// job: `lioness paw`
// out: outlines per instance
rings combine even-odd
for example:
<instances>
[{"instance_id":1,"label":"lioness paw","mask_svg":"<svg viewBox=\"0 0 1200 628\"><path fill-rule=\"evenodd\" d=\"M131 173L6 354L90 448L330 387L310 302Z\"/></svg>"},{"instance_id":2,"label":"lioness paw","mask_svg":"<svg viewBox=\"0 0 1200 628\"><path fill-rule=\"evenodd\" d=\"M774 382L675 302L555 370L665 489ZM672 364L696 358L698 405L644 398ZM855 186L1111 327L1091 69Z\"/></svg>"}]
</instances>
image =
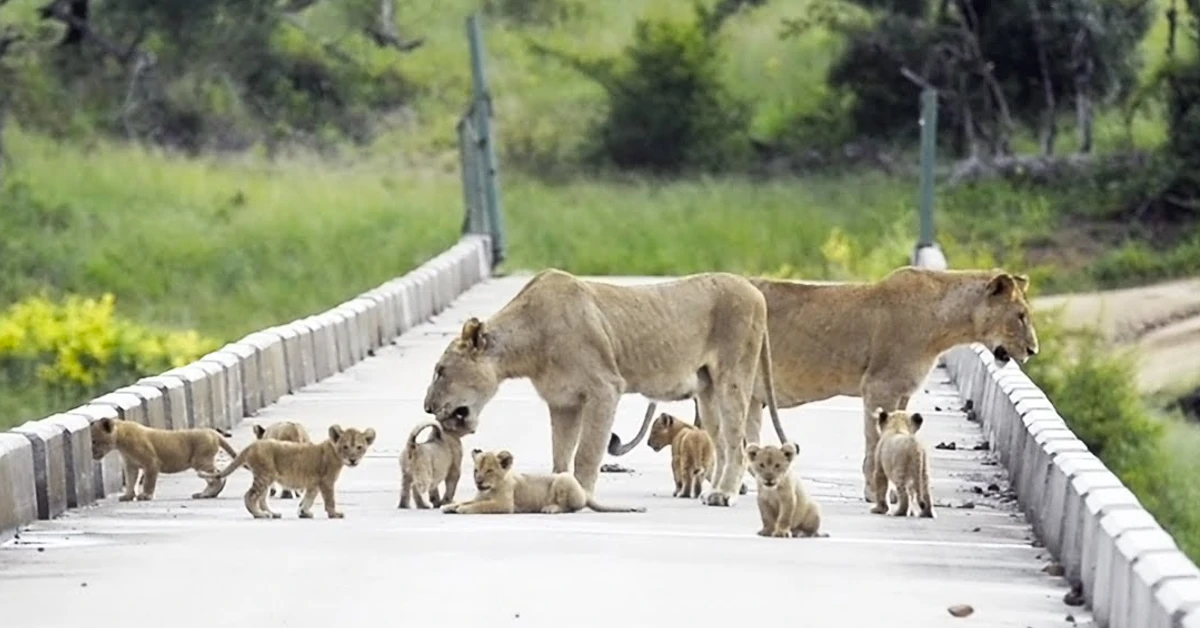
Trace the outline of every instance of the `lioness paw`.
<instances>
[{"instance_id":1,"label":"lioness paw","mask_svg":"<svg viewBox=\"0 0 1200 628\"><path fill-rule=\"evenodd\" d=\"M709 506L730 507L735 505L737 501L737 496L717 491L713 491L702 497L702 502Z\"/></svg>"},{"instance_id":2,"label":"lioness paw","mask_svg":"<svg viewBox=\"0 0 1200 628\"><path fill-rule=\"evenodd\" d=\"M888 506L885 504L877 504L872 508L870 512L874 514L886 514L888 510Z\"/></svg>"},{"instance_id":3,"label":"lioness paw","mask_svg":"<svg viewBox=\"0 0 1200 628\"><path fill-rule=\"evenodd\" d=\"M327 514L329 519L340 519L344 518L344 513L337 511L329 511Z\"/></svg>"}]
</instances>

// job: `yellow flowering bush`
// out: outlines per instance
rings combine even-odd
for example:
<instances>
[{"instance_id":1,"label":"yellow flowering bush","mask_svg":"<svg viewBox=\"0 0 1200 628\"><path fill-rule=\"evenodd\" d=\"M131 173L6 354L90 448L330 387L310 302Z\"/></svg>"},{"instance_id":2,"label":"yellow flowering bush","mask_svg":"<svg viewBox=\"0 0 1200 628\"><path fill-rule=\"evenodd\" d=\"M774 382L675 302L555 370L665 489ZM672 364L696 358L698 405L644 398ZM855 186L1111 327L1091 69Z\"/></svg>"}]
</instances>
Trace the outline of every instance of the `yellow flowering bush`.
<instances>
[{"instance_id":1,"label":"yellow flowering bush","mask_svg":"<svg viewBox=\"0 0 1200 628\"><path fill-rule=\"evenodd\" d=\"M0 371L6 384L12 387L40 386L57 399L74 402L131 383L137 379L187 364L219 346L215 341L202 337L194 331L166 331L148 328L115 315L115 296L106 293L97 299L72 295L57 302L42 296L31 296L12 305L0 315Z\"/></svg>"}]
</instances>

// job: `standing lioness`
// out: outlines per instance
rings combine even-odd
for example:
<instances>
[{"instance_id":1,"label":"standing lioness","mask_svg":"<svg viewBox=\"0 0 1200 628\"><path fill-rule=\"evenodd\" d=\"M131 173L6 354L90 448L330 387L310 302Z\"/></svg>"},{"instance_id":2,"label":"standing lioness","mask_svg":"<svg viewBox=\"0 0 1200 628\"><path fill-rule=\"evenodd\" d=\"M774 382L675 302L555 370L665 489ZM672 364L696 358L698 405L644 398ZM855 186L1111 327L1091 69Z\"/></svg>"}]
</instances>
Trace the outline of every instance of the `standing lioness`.
<instances>
[{"instance_id":1,"label":"standing lioness","mask_svg":"<svg viewBox=\"0 0 1200 628\"><path fill-rule=\"evenodd\" d=\"M862 466L865 499L871 501L874 453L879 433L872 410L877 407L904 409L942 353L960 344L979 342L988 346L1001 366L1013 357L1023 362L1038 353L1038 342L1026 293L1029 278L999 270L940 271L902 266L877 282L819 284L762 278L751 281L765 295L775 381L773 391L764 389L764 380L757 378L746 421L746 441L758 444L761 430L761 409L769 394L776 395L778 408L789 408L839 395L863 397L864 452ZM622 448L617 440L608 453L622 456L641 438ZM706 428L709 414L701 406L699 414Z\"/></svg>"},{"instance_id":2,"label":"standing lioness","mask_svg":"<svg viewBox=\"0 0 1200 628\"><path fill-rule=\"evenodd\" d=\"M450 342L435 365L423 408L442 423L469 433L475 431L481 410L495 394L502 380L529 377L540 398L548 404L552 431L553 472L566 472L574 451L574 475L589 494L593 492L620 396L633 393L663 401L697 397L705 419L704 426L716 445L715 485L703 500L710 506L733 506L746 465L742 448L748 397L761 368L769 409L780 439L786 441L773 400L766 304L762 294L747 279L728 273L706 273L658 283L624 286L584 280L551 268L537 274L485 324L475 317L466 321L459 336Z\"/></svg>"}]
</instances>

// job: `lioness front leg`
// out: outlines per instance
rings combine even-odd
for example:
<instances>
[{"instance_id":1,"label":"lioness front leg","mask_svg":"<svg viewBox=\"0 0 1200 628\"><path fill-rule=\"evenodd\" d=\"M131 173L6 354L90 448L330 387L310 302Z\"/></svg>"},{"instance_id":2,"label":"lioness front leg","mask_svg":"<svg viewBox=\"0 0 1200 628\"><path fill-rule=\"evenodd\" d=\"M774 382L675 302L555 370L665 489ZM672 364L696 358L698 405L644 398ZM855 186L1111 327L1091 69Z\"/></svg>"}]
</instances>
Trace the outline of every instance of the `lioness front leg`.
<instances>
[{"instance_id":1,"label":"lioness front leg","mask_svg":"<svg viewBox=\"0 0 1200 628\"><path fill-rule=\"evenodd\" d=\"M574 461L574 475L588 495L593 495L600 468L614 421L619 392L616 386L591 393L585 399L580 412L581 433Z\"/></svg>"},{"instance_id":2,"label":"lioness front leg","mask_svg":"<svg viewBox=\"0 0 1200 628\"><path fill-rule=\"evenodd\" d=\"M724 468L719 469L717 485L704 501L707 505L731 507L735 505L743 482L746 466L743 442L745 435L745 421L748 398L748 386L740 385L734 382L726 382L720 386L722 397L719 401L721 412L719 431L720 438L717 442L717 451L725 450L725 461Z\"/></svg>"},{"instance_id":3,"label":"lioness front leg","mask_svg":"<svg viewBox=\"0 0 1200 628\"><path fill-rule=\"evenodd\" d=\"M552 434L552 469L554 473L568 472L571 459L575 454L580 439L582 424L579 407L551 407L550 411Z\"/></svg>"},{"instance_id":4,"label":"lioness front leg","mask_svg":"<svg viewBox=\"0 0 1200 628\"><path fill-rule=\"evenodd\" d=\"M332 519L337 519L344 518L344 514L336 509L336 505L334 487L333 483L329 482L322 482L319 486L321 495L325 508L328 517Z\"/></svg>"}]
</instances>

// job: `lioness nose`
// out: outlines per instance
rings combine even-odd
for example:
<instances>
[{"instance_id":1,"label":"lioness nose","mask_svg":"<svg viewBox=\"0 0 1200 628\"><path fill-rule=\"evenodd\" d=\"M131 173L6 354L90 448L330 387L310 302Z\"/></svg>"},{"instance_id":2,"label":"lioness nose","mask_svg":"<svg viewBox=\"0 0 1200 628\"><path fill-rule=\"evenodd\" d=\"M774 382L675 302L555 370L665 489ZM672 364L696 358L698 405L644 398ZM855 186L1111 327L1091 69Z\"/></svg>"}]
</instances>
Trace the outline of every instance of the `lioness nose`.
<instances>
[{"instance_id":1,"label":"lioness nose","mask_svg":"<svg viewBox=\"0 0 1200 628\"><path fill-rule=\"evenodd\" d=\"M1038 350L1036 347L1032 347L1028 349L1028 355L1031 357L1036 356L1038 352Z\"/></svg>"}]
</instances>

